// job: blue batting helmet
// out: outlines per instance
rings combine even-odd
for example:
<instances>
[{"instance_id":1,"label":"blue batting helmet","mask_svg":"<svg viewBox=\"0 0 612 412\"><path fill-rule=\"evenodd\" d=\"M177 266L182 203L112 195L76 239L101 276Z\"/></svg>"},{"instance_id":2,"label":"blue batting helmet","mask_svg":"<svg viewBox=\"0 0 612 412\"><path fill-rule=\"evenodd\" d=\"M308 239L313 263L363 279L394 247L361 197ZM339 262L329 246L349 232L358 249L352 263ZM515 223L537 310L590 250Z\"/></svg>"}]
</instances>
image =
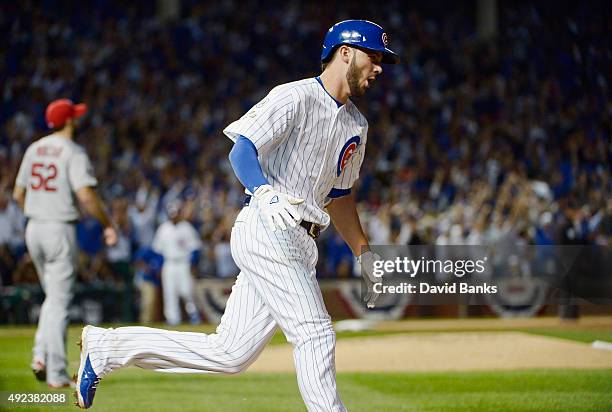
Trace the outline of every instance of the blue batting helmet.
<instances>
[{"instance_id":1,"label":"blue batting helmet","mask_svg":"<svg viewBox=\"0 0 612 412\"><path fill-rule=\"evenodd\" d=\"M387 36L382 27L375 23L365 20L346 20L335 24L329 29L324 39L321 57L321 62L326 62L330 60L336 48L343 44L369 50L382 52L383 56L382 63L394 64L399 62L399 56L387 47L388 42Z\"/></svg>"}]
</instances>

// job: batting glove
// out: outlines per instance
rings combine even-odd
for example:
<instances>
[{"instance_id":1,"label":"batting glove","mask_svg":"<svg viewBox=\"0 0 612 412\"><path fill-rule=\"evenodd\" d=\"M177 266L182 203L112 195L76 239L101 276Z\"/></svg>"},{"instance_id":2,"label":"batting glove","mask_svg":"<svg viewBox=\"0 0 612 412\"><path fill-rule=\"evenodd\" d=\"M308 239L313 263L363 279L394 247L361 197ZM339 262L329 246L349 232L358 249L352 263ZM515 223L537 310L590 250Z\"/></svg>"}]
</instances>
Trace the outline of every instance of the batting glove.
<instances>
[{"instance_id":1,"label":"batting glove","mask_svg":"<svg viewBox=\"0 0 612 412\"><path fill-rule=\"evenodd\" d=\"M273 231L278 229L282 230L286 230L287 226L292 227L296 227L298 223L303 219L294 206L303 203L303 199L296 198L279 192L269 185L262 185L255 191L253 195L256 200L266 225Z\"/></svg>"},{"instance_id":2,"label":"batting glove","mask_svg":"<svg viewBox=\"0 0 612 412\"><path fill-rule=\"evenodd\" d=\"M367 290L364 300L370 309L375 307L375 304L380 294L374 291L374 284L378 283L382 283L382 277L377 277L374 273L374 262L382 259L380 255L376 254L371 251L367 251L357 257L357 259L361 267L361 269L363 278L366 284Z\"/></svg>"}]
</instances>

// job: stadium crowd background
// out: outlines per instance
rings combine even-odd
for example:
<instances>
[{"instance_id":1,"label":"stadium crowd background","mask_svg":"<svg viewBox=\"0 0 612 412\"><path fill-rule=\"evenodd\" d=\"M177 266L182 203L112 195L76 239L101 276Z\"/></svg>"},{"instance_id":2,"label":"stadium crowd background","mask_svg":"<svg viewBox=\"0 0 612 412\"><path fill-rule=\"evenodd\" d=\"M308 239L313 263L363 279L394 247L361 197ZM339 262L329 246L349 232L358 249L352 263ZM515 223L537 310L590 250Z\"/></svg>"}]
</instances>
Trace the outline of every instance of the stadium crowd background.
<instances>
[{"instance_id":1,"label":"stadium crowd background","mask_svg":"<svg viewBox=\"0 0 612 412\"><path fill-rule=\"evenodd\" d=\"M183 1L179 20L163 22L156 18L156 9L113 1L76 2L3 2L0 6L0 265L3 286L38 282L24 247L24 218L10 197L19 162L28 144L49 132L43 120L47 103L61 96L88 103L90 110L77 132L77 141L85 147L94 165L100 190L121 230L120 244L108 251L102 246L100 225L85 215L78 228L81 250L79 282L133 282L148 274L140 261L171 200L183 199L185 217L195 225L205 243L197 269L200 277L227 277L237 274L229 252L229 235L234 217L243 203L243 191L227 160L231 142L220 132L277 84L319 74L320 45L326 29L342 18L367 18L385 25L392 47L403 57L400 66L388 67L372 91L356 102L370 122L368 151L356 191L364 224L374 244L490 244L503 239L536 244L609 244L612 231L611 161L612 105L611 94L612 32L604 3L575 4L499 2L497 36L486 40L477 35L473 2L451 5L434 1L408 10L401 1L353 5L331 1L324 7L313 2L276 2L261 10L257 1L227 1L213 2ZM333 230L327 230L320 242L319 277L352 277L353 260L349 249Z\"/></svg>"}]
</instances>

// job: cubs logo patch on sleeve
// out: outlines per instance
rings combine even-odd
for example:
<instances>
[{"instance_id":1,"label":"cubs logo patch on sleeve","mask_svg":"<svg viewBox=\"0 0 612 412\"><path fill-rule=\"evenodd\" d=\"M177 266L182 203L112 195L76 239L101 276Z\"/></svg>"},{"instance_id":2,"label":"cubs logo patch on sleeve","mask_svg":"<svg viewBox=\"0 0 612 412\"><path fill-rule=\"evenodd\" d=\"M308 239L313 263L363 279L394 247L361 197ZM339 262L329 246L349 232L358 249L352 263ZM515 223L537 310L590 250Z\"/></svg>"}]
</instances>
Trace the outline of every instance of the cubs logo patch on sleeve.
<instances>
[{"instance_id":1,"label":"cubs logo patch on sleeve","mask_svg":"<svg viewBox=\"0 0 612 412\"><path fill-rule=\"evenodd\" d=\"M355 153L360 142L360 136L354 136L347 141L344 145L340 152L338 160L337 169L337 176L341 176L340 175L353 154Z\"/></svg>"}]
</instances>

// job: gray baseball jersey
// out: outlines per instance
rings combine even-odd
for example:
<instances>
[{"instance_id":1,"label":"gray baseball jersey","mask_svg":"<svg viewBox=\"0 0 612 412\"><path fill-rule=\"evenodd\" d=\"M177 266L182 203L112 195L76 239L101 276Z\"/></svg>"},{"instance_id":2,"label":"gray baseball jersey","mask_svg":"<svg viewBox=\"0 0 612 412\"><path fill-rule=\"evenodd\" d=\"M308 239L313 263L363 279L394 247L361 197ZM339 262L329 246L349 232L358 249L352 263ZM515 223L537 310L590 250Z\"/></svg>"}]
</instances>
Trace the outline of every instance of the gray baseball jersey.
<instances>
[{"instance_id":1,"label":"gray baseball jersey","mask_svg":"<svg viewBox=\"0 0 612 412\"><path fill-rule=\"evenodd\" d=\"M16 181L16 186L26 188L25 207L25 215L30 218L47 221L65 222L77 220L79 216L73 193L84 186L96 186L97 182L89 159L84 149L73 141L52 134L35 142L28 147L21 164Z\"/></svg>"}]
</instances>

